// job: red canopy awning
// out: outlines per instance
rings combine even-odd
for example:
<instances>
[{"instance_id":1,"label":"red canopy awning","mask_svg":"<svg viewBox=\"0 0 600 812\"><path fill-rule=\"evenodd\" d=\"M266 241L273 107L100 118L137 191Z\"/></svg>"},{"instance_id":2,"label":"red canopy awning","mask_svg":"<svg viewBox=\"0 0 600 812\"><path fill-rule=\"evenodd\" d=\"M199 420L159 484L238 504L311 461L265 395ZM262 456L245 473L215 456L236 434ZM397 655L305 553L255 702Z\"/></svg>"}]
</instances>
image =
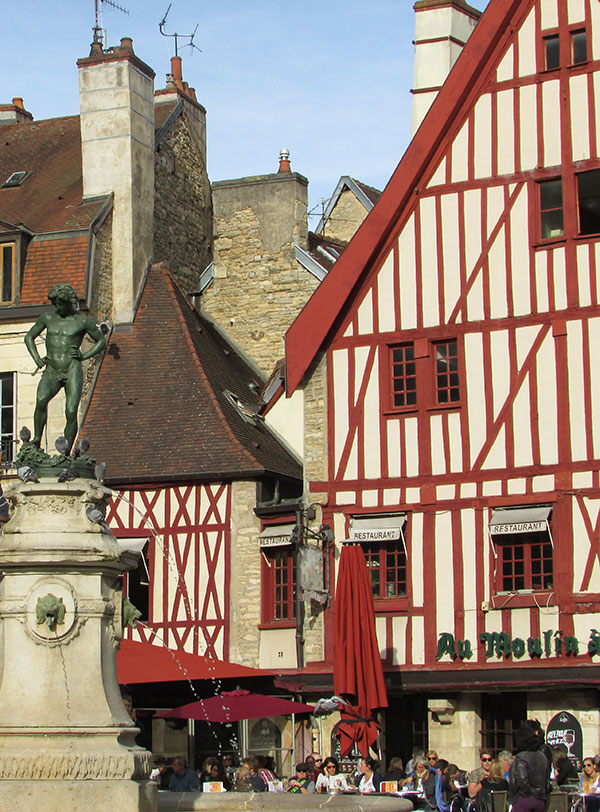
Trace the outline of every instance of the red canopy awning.
<instances>
[{"instance_id":1,"label":"red canopy awning","mask_svg":"<svg viewBox=\"0 0 600 812\"><path fill-rule=\"evenodd\" d=\"M156 645L124 639L117 654L117 676L120 684L148 683L217 678L223 679L262 676L268 676L269 672L239 665L209 657L191 654L184 651L175 651Z\"/></svg>"},{"instance_id":2,"label":"red canopy awning","mask_svg":"<svg viewBox=\"0 0 600 812\"><path fill-rule=\"evenodd\" d=\"M375 742L379 733L379 727L374 718L374 710L388 706L383 669L376 635L374 606L370 579L363 550L360 545L343 545L339 563L337 583L334 649L334 693L347 699L354 707L342 713L343 724L338 727L342 758L350 751L355 740L364 757L369 755L369 746Z\"/></svg>"},{"instance_id":3,"label":"red canopy awning","mask_svg":"<svg viewBox=\"0 0 600 812\"><path fill-rule=\"evenodd\" d=\"M192 719L224 723L256 718L303 713L310 713L314 710L314 706L308 705L285 698L275 697L254 693L241 689L230 692L226 692L167 711L155 714L160 717Z\"/></svg>"}]
</instances>

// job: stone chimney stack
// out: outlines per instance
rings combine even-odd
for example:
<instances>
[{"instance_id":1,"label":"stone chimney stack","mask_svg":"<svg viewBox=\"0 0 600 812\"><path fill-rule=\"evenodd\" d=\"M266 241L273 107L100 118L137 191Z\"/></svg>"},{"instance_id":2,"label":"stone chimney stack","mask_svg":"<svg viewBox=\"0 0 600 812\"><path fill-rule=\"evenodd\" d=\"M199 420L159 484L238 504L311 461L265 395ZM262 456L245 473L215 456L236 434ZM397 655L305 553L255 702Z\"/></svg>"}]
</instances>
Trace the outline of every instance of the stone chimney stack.
<instances>
[{"instance_id":1,"label":"stone chimney stack","mask_svg":"<svg viewBox=\"0 0 600 812\"><path fill-rule=\"evenodd\" d=\"M27 121L32 121L33 117L31 113L25 110L23 100L21 97L14 97L12 100L12 104L0 105L0 125L6 124L10 124Z\"/></svg>"},{"instance_id":2,"label":"stone chimney stack","mask_svg":"<svg viewBox=\"0 0 600 812\"><path fill-rule=\"evenodd\" d=\"M463 0L417 0L414 6L415 14L415 37L414 78L412 116L412 135L416 132L481 16L481 12L470 6Z\"/></svg>"},{"instance_id":3,"label":"stone chimney stack","mask_svg":"<svg viewBox=\"0 0 600 812\"><path fill-rule=\"evenodd\" d=\"M154 120L153 89L154 71L134 54L132 40L124 37L119 46L105 50L95 38L89 57L78 60L79 76L84 200L114 193L112 229L112 268L113 317L115 324L130 324L133 320L135 304L145 272L152 257L154 200Z\"/></svg>"},{"instance_id":4,"label":"stone chimney stack","mask_svg":"<svg viewBox=\"0 0 600 812\"><path fill-rule=\"evenodd\" d=\"M191 87L183 80L182 69L182 60L180 56L171 57L171 71L166 78L166 88L154 91L154 102L157 109L163 104L182 101L183 105L194 136L199 147L204 166L206 166L206 110L197 100L195 89Z\"/></svg>"}]
</instances>

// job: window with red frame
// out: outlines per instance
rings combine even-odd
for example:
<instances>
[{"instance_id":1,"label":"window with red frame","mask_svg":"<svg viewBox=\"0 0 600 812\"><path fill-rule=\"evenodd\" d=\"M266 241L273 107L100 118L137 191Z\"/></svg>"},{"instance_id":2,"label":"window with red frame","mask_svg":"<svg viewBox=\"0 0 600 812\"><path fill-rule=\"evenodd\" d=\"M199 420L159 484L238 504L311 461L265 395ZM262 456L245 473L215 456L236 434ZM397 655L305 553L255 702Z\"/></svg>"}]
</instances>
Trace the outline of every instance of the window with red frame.
<instances>
[{"instance_id":1,"label":"window with red frame","mask_svg":"<svg viewBox=\"0 0 600 812\"><path fill-rule=\"evenodd\" d=\"M446 404L458 402L460 399L460 393L458 363L458 348L456 339L451 341L438 342L433 345L435 354L436 395L438 404Z\"/></svg>"},{"instance_id":2,"label":"window with red frame","mask_svg":"<svg viewBox=\"0 0 600 812\"><path fill-rule=\"evenodd\" d=\"M264 587L266 591L265 607L267 615L266 621L279 621L294 620L296 612L296 563L293 549L290 545L282 547L263 550L266 566Z\"/></svg>"},{"instance_id":3,"label":"window with red frame","mask_svg":"<svg viewBox=\"0 0 600 812\"><path fill-rule=\"evenodd\" d=\"M416 342L403 344L390 347L389 366L391 408L405 411L427 408L459 406L461 397L459 363L459 348L457 338L431 342L426 339L420 339Z\"/></svg>"},{"instance_id":4,"label":"window with red frame","mask_svg":"<svg viewBox=\"0 0 600 812\"><path fill-rule=\"evenodd\" d=\"M536 533L526 534L517 534L505 537L497 544L499 563L498 590L502 592L517 592L525 590L538 591L552 589L553 585L553 551L547 530Z\"/></svg>"},{"instance_id":5,"label":"window with red frame","mask_svg":"<svg viewBox=\"0 0 600 812\"><path fill-rule=\"evenodd\" d=\"M375 542L361 542L370 576L372 590L374 599L404 597L407 593L407 577L406 554L403 539L393 541Z\"/></svg>"},{"instance_id":6,"label":"window with red frame","mask_svg":"<svg viewBox=\"0 0 600 812\"><path fill-rule=\"evenodd\" d=\"M410 343L392 348L392 381L393 407L401 407L415 406L417 402L417 383L414 345Z\"/></svg>"}]
</instances>

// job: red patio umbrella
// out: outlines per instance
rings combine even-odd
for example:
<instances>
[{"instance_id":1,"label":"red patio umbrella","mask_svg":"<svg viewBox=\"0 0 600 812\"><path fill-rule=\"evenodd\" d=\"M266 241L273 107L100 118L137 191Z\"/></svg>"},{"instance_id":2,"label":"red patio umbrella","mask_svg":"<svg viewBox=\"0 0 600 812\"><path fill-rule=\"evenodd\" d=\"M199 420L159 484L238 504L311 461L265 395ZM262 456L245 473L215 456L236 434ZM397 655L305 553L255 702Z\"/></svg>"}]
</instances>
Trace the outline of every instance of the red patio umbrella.
<instances>
[{"instance_id":1,"label":"red patio umbrella","mask_svg":"<svg viewBox=\"0 0 600 812\"><path fill-rule=\"evenodd\" d=\"M348 700L352 707L342 710L342 721L337 730L342 758L351 751L354 741L365 758L369 755L369 748L377 739L380 727L374 718L374 710L388 706L384 677L375 628L375 615L370 578L362 548L358 545L345 544L342 548L339 564L336 593L336 613L334 647L334 688L336 694Z\"/></svg>"},{"instance_id":2,"label":"red patio umbrella","mask_svg":"<svg viewBox=\"0 0 600 812\"><path fill-rule=\"evenodd\" d=\"M240 689L230 692L226 692L170 710L157 713L157 717L181 718L224 723L256 718L303 713L310 713L314 710L313 706L283 698L268 696Z\"/></svg>"},{"instance_id":3,"label":"red patio umbrella","mask_svg":"<svg viewBox=\"0 0 600 812\"><path fill-rule=\"evenodd\" d=\"M215 678L237 678L267 675L271 672L251 668L205 656L196 655L183 651L174 651L162 646L124 639L117 654L117 676L120 684L167 682L190 679L194 680Z\"/></svg>"}]
</instances>

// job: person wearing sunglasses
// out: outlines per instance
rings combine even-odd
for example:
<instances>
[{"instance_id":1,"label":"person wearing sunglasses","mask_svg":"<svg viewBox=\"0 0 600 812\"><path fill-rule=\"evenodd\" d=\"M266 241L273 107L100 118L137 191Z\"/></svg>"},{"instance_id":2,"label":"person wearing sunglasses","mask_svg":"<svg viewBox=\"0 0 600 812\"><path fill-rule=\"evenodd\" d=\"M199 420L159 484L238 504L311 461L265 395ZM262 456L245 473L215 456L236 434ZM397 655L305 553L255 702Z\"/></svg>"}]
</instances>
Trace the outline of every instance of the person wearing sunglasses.
<instances>
[{"instance_id":1,"label":"person wearing sunglasses","mask_svg":"<svg viewBox=\"0 0 600 812\"><path fill-rule=\"evenodd\" d=\"M471 799L475 798L482 788L482 779L489 777L493 758L492 752L484 748L480 752L480 766L471 772L467 778L468 790L468 794Z\"/></svg>"},{"instance_id":2,"label":"person wearing sunglasses","mask_svg":"<svg viewBox=\"0 0 600 812\"><path fill-rule=\"evenodd\" d=\"M580 784L581 791L586 794L596 793L600 792L600 773L598 773L597 768L592 757L586 757L583 762L583 771Z\"/></svg>"},{"instance_id":3,"label":"person wearing sunglasses","mask_svg":"<svg viewBox=\"0 0 600 812\"><path fill-rule=\"evenodd\" d=\"M323 763L323 772L317 776L316 787L317 792L338 792L346 790L348 786L345 775L340 772L338 761L333 757L327 757Z\"/></svg>"}]
</instances>

